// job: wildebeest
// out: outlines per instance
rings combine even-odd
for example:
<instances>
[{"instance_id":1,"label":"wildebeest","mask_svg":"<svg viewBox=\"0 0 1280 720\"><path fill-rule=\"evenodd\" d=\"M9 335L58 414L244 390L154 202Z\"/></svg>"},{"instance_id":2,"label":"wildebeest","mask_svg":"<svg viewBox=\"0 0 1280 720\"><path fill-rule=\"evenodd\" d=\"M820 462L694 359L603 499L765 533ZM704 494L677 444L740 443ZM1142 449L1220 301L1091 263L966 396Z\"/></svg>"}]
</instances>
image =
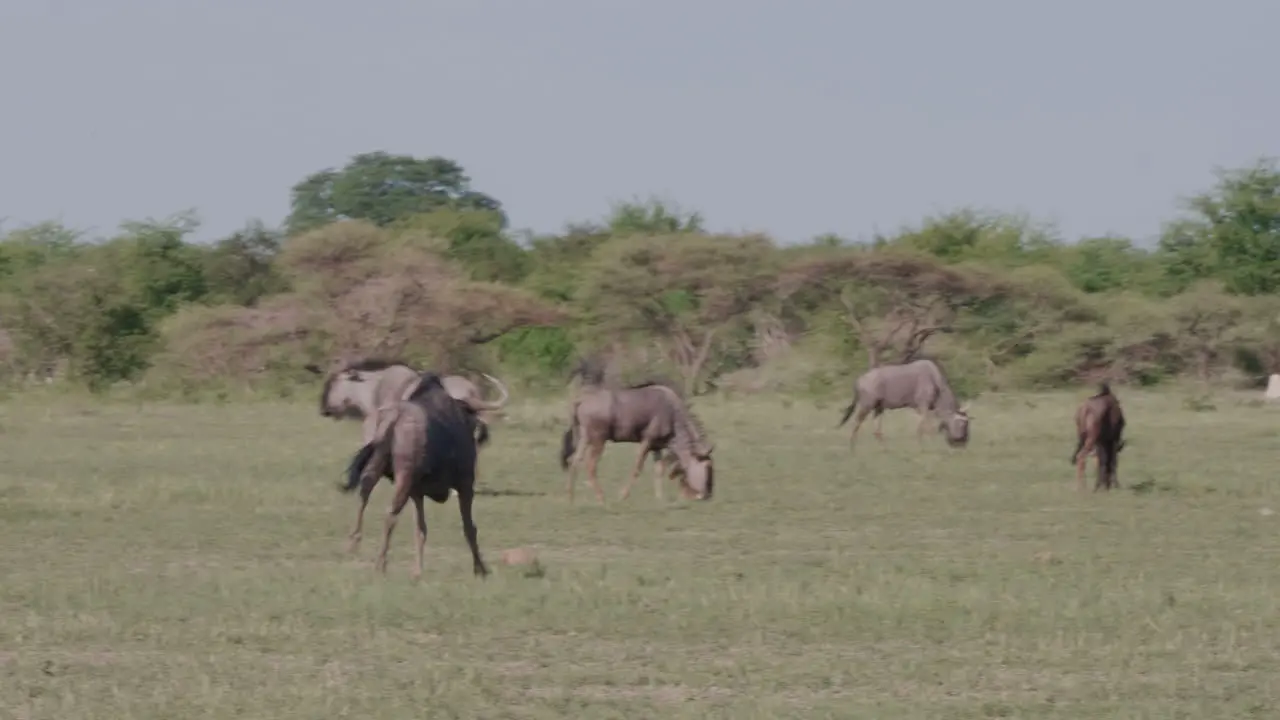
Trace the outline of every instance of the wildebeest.
<instances>
[{"instance_id":1,"label":"wildebeest","mask_svg":"<svg viewBox=\"0 0 1280 720\"><path fill-rule=\"evenodd\" d=\"M837 426L842 426L857 410L850 437L851 449L861 424L869 413L875 413L875 437L883 443L882 426L882 414L887 410L912 407L922 416L917 429L917 438L922 441L929 419L929 413L933 413L949 445L961 448L968 443L970 417L966 406L960 406L939 364L932 359L924 358L900 365L889 365L872 368L856 379L853 398Z\"/></svg>"},{"instance_id":2,"label":"wildebeest","mask_svg":"<svg viewBox=\"0 0 1280 720\"><path fill-rule=\"evenodd\" d=\"M369 445L376 432L379 408L389 407L413 393L423 375L403 361L376 358L339 357L332 362L326 374L314 365L308 365L307 370L327 375L320 396L320 415L337 419L361 419L363 423L363 443ZM500 410L509 398L506 388L497 378L485 375L499 390L503 397L493 402L483 400L476 386L463 376L437 377L448 394L479 413ZM360 498L355 526L350 535L349 548L354 552L360 541L363 515L373 489L383 476L375 474L365 476L365 482L360 489ZM489 439L488 425L477 416L472 421L477 447L483 446Z\"/></svg>"},{"instance_id":3,"label":"wildebeest","mask_svg":"<svg viewBox=\"0 0 1280 720\"><path fill-rule=\"evenodd\" d=\"M1104 382L1099 385L1098 393L1084 401L1077 410L1075 417L1078 440L1076 449L1071 458L1071 463L1077 466L1077 490L1083 492L1085 488L1084 472L1088 457L1092 453L1096 455L1097 477L1094 490L1118 488L1118 457L1125 444L1122 435L1125 425L1125 418L1118 399L1112 392L1108 383Z\"/></svg>"},{"instance_id":4,"label":"wildebeest","mask_svg":"<svg viewBox=\"0 0 1280 720\"><path fill-rule=\"evenodd\" d=\"M402 361L379 358L338 357L331 362L327 372L314 364L307 365L306 370L326 377L320 396L320 415L337 419L360 419L364 421L364 442L369 442L375 427L374 410L392 401L408 397L423 373ZM441 381L447 392L456 399L468 399L483 412L493 412L501 410L509 399L509 394L504 384L495 377L481 373L484 377L497 387L502 397L494 401L485 401L476 385L463 376L451 375L442 377Z\"/></svg>"},{"instance_id":5,"label":"wildebeest","mask_svg":"<svg viewBox=\"0 0 1280 720\"><path fill-rule=\"evenodd\" d=\"M345 491L374 484L377 478L389 473L394 477L394 494L385 522L382 546L376 562L379 572L385 573L390 538L399 514L408 500L413 500L416 519L416 562L413 577L421 576L427 529L423 497L445 504L453 490L458 500L464 533L472 555L474 574L483 576L489 574L478 549L478 533L472 518L476 463L475 416L479 409L471 399L458 400L449 394L438 375L425 373L407 398L378 409L375 437L358 451L350 463Z\"/></svg>"},{"instance_id":6,"label":"wildebeest","mask_svg":"<svg viewBox=\"0 0 1280 720\"><path fill-rule=\"evenodd\" d=\"M640 443L640 449L635 466L618 499L625 499L642 468L647 454L653 453L655 465L655 494L661 500L663 476L667 474L668 461L677 464L669 476L679 480L685 494L702 500L711 499L714 483L712 452L715 444L707 444L697 419L674 390L653 381L615 390L601 386L598 379L583 373L585 390L572 404L569 427L562 438L561 465L567 472L567 492L572 503L577 467L586 454L588 477L600 503L605 504L597 476L597 465L606 442Z\"/></svg>"}]
</instances>

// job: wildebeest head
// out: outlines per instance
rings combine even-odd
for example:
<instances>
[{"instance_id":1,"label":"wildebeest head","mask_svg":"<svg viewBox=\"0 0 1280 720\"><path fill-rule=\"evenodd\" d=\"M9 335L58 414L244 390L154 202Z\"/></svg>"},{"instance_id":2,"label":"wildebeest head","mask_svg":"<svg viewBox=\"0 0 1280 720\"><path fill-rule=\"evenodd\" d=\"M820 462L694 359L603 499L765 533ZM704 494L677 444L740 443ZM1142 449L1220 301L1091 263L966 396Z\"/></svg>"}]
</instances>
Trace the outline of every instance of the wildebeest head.
<instances>
[{"instance_id":1,"label":"wildebeest head","mask_svg":"<svg viewBox=\"0 0 1280 720\"><path fill-rule=\"evenodd\" d=\"M355 367L357 361L352 357L340 356L331 361L327 370L321 369L317 364L307 364L306 369L314 374L326 376L320 395L320 416L337 419L350 418L363 418L366 409L373 404L374 378L366 377L366 373Z\"/></svg>"},{"instance_id":2,"label":"wildebeest head","mask_svg":"<svg viewBox=\"0 0 1280 720\"><path fill-rule=\"evenodd\" d=\"M958 409L939 422L939 428L943 433L948 444L952 447L965 447L969 439L969 424L972 418L969 414L966 406Z\"/></svg>"},{"instance_id":3,"label":"wildebeest head","mask_svg":"<svg viewBox=\"0 0 1280 720\"><path fill-rule=\"evenodd\" d=\"M714 472L712 456L713 444L692 452L689 462L681 470L679 478L684 487L698 500L708 500L712 497L714 490Z\"/></svg>"}]
</instances>

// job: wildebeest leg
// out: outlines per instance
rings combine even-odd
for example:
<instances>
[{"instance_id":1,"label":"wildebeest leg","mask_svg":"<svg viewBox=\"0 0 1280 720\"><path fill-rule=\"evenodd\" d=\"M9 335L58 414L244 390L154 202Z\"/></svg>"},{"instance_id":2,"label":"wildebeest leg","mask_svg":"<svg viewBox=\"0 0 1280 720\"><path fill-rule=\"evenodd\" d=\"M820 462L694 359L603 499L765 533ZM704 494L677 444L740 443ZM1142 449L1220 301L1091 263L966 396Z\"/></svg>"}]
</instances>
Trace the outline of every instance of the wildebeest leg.
<instances>
[{"instance_id":1,"label":"wildebeest leg","mask_svg":"<svg viewBox=\"0 0 1280 720\"><path fill-rule=\"evenodd\" d=\"M605 505L604 495L599 482L597 474L598 463L603 452L605 441L603 440L598 441L592 440L589 444L590 446L587 459L587 469L588 479L594 491L601 506Z\"/></svg>"},{"instance_id":2,"label":"wildebeest leg","mask_svg":"<svg viewBox=\"0 0 1280 720\"><path fill-rule=\"evenodd\" d=\"M860 405L856 409L850 437L850 449L853 449L858 431L861 425L865 420L867 416L870 412L870 408Z\"/></svg>"},{"instance_id":3,"label":"wildebeest leg","mask_svg":"<svg viewBox=\"0 0 1280 720\"><path fill-rule=\"evenodd\" d=\"M415 493L411 498L414 504L416 525L415 530L416 552L416 566L411 576L415 579L420 578L423 571L425 546L427 535L427 527L425 515L424 496Z\"/></svg>"},{"instance_id":4,"label":"wildebeest leg","mask_svg":"<svg viewBox=\"0 0 1280 720\"><path fill-rule=\"evenodd\" d=\"M362 537L362 522L372 491L381 477L377 475L371 476L366 475L361 478L361 486L359 492L359 502L355 526L349 536L348 553L356 553Z\"/></svg>"},{"instance_id":5,"label":"wildebeest leg","mask_svg":"<svg viewBox=\"0 0 1280 720\"><path fill-rule=\"evenodd\" d=\"M1095 445L1096 469L1096 476L1094 490L1095 493L1106 485L1106 464L1105 460L1106 448L1105 442Z\"/></svg>"},{"instance_id":6,"label":"wildebeest leg","mask_svg":"<svg viewBox=\"0 0 1280 720\"><path fill-rule=\"evenodd\" d=\"M1088 458L1090 454L1094 449L1094 443L1091 436L1086 436L1082 449L1078 451L1075 459L1077 468L1077 488L1079 492L1084 492L1085 486L1084 473Z\"/></svg>"},{"instance_id":7,"label":"wildebeest leg","mask_svg":"<svg viewBox=\"0 0 1280 720\"><path fill-rule=\"evenodd\" d=\"M473 558L473 573L480 576L487 576L489 572L483 561L478 546L478 530L473 522L472 511L474 492L470 486L457 491L457 496L464 533Z\"/></svg>"},{"instance_id":8,"label":"wildebeest leg","mask_svg":"<svg viewBox=\"0 0 1280 720\"><path fill-rule=\"evenodd\" d=\"M406 470L397 469L395 476L395 494L389 507L385 522L382 547L376 562L377 571L385 575L390 538L399 514L408 501L412 487L412 475Z\"/></svg>"},{"instance_id":9,"label":"wildebeest leg","mask_svg":"<svg viewBox=\"0 0 1280 720\"><path fill-rule=\"evenodd\" d=\"M573 506L573 487L577 482L577 465L579 465L586 453L588 443L580 441L579 445L568 463L568 470L564 471L564 488L568 493L568 503Z\"/></svg>"},{"instance_id":10,"label":"wildebeest leg","mask_svg":"<svg viewBox=\"0 0 1280 720\"><path fill-rule=\"evenodd\" d=\"M924 436L929 419L929 411L917 409L917 411L920 416L920 421L917 428L917 439L919 444L923 446Z\"/></svg>"},{"instance_id":11,"label":"wildebeest leg","mask_svg":"<svg viewBox=\"0 0 1280 720\"><path fill-rule=\"evenodd\" d=\"M629 495L630 490L635 480L641 471L645 460L650 451L650 441L643 438L640 442L640 448L636 463L631 474L619 495L619 500L625 500Z\"/></svg>"},{"instance_id":12,"label":"wildebeest leg","mask_svg":"<svg viewBox=\"0 0 1280 720\"><path fill-rule=\"evenodd\" d=\"M875 424L874 435L883 447L884 442L883 438L882 427L883 410L877 407L874 412L875 418Z\"/></svg>"},{"instance_id":13,"label":"wildebeest leg","mask_svg":"<svg viewBox=\"0 0 1280 720\"><path fill-rule=\"evenodd\" d=\"M664 500L663 485L664 477L667 472L665 459L660 450L654 453L654 461L655 469L654 484L655 496L659 501Z\"/></svg>"}]
</instances>

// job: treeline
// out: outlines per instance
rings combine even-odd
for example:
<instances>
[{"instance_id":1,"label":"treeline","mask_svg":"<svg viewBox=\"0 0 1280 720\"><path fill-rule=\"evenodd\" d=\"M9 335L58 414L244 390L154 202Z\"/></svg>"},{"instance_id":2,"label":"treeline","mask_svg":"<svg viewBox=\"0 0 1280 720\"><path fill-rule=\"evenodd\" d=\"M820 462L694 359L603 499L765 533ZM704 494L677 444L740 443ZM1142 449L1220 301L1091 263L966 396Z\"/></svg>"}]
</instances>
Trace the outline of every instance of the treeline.
<instances>
[{"instance_id":1,"label":"treeline","mask_svg":"<svg viewBox=\"0 0 1280 720\"><path fill-rule=\"evenodd\" d=\"M709 233L700 216L655 202L624 204L600 221L572 225L557 235L531 236L510 232L501 202L472 188L463 168L450 160L371 153L354 157L344 168L315 173L292 187L292 211L280 229L255 223L216 243L191 243L192 217L125 223L115 237L91 239L53 222L9 231L0 236L0 379L11 384L65 380L98 391L121 383L159 394L235 385L283 389L304 378L303 365L345 350L399 356L440 370L487 369L530 385L562 385L572 363L583 354L603 355L618 376L660 372L682 379L689 391L826 391L868 365L907 360L923 352L943 358L957 383L968 389L1059 386L1101 378L1150 384L1178 376L1256 383L1280 368L1280 169L1272 159L1227 172L1166 226L1156 247L1145 249L1122 237L1089 237L1070 242L1024 218L959 210L891 235L858 242L830 235L783 247L762 236Z\"/></svg>"}]
</instances>

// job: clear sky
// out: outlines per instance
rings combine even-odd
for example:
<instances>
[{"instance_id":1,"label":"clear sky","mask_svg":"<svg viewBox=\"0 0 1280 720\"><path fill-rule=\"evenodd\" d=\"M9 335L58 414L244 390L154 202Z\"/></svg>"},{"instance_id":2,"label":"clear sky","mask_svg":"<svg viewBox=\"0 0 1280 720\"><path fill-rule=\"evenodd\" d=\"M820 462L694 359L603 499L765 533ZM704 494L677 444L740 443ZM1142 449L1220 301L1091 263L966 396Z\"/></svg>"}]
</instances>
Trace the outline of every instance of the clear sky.
<instances>
[{"instance_id":1,"label":"clear sky","mask_svg":"<svg viewBox=\"0 0 1280 720\"><path fill-rule=\"evenodd\" d=\"M164 216L194 206L204 222L199 238L222 236L254 217L275 225L287 214L290 186L312 171L341 165L354 153L374 150L454 158L467 169L475 187L504 202L514 227L556 232L568 221L601 218L613 201L656 196L702 212L713 229L766 231L787 242L830 231L857 239L963 205L1022 212L1057 225L1066 237L1114 232L1148 242L1178 210L1178 198L1211 187L1215 166L1237 167L1280 152L1280 83L1275 52L1280 3L1275 0L895 0L225 0L10 0L0 3L0 214L8 228L48 219L107 234L122 220Z\"/></svg>"}]
</instances>

